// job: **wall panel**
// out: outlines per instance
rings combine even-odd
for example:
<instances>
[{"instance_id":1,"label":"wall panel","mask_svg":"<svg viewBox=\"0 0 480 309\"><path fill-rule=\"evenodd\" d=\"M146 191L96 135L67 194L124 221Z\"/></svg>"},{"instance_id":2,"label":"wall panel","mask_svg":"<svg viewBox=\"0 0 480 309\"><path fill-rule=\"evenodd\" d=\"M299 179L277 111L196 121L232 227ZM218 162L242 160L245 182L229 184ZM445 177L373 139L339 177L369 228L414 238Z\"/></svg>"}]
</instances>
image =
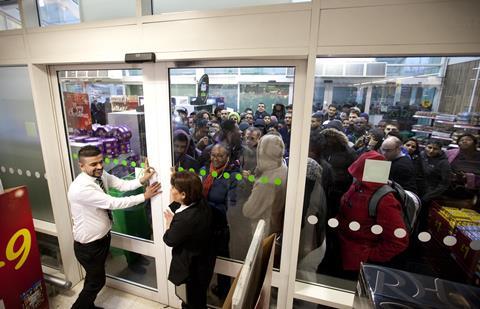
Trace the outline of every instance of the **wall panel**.
<instances>
[{"instance_id":1,"label":"wall panel","mask_svg":"<svg viewBox=\"0 0 480 309\"><path fill-rule=\"evenodd\" d=\"M415 53L428 54L444 53L449 45L459 53L468 53L472 50L471 45L475 45L473 49L478 51L480 44L480 1L454 1L438 2L426 2L351 8L325 9L321 11L318 41L318 50L320 54L334 54L340 50L344 54L351 50L351 54L357 54L359 50L380 54L386 52L399 54L406 50L403 46L417 46ZM376 52L378 47L381 52ZM364 45L370 47L365 49Z\"/></svg>"}]
</instances>

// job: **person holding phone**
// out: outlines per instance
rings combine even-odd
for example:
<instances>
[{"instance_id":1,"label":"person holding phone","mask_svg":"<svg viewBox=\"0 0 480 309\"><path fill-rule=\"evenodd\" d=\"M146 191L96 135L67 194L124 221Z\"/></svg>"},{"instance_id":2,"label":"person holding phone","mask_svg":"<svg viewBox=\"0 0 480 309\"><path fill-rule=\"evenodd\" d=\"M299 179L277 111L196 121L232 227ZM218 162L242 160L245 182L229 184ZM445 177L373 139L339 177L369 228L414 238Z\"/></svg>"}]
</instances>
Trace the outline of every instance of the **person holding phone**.
<instances>
[{"instance_id":1,"label":"person holding phone","mask_svg":"<svg viewBox=\"0 0 480 309\"><path fill-rule=\"evenodd\" d=\"M174 172L171 177L171 188L170 192L172 203L164 213L166 224L166 231L163 237L164 242L172 248L172 259L168 276L168 280L176 285L177 294L182 300L182 308L206 308L207 300L207 291L213 272L216 256L212 242L213 226L212 210L205 201L202 194L203 187L200 178L193 173L186 172ZM185 286L187 295L180 295L179 291Z\"/></svg>"}]
</instances>

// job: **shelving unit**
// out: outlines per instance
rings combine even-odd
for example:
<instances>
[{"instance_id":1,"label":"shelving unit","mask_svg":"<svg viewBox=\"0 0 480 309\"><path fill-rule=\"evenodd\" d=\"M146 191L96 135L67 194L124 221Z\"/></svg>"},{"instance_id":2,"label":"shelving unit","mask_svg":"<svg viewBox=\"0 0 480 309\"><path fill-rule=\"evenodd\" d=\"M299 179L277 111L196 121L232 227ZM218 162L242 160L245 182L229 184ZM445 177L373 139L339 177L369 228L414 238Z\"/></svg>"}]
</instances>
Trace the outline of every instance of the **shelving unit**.
<instances>
[{"instance_id":1,"label":"shelving unit","mask_svg":"<svg viewBox=\"0 0 480 309\"><path fill-rule=\"evenodd\" d=\"M454 143L455 133L459 131L480 133L480 126L470 124L463 122L452 121L448 119L453 117L453 115L439 115L435 114L431 116L423 115L415 115L412 117L418 119L418 123L411 131L416 133L418 137L423 137L435 139L450 142L447 147L452 148L459 146ZM444 119L437 119L442 118Z\"/></svg>"}]
</instances>

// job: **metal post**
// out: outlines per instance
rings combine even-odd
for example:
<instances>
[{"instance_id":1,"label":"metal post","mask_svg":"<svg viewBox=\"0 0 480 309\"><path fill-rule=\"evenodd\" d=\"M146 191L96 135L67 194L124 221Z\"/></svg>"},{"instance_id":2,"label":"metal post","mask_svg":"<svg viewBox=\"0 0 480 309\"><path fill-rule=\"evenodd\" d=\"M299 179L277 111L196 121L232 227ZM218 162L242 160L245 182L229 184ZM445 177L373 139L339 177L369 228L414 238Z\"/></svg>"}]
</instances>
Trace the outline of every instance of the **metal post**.
<instances>
[{"instance_id":1,"label":"metal post","mask_svg":"<svg viewBox=\"0 0 480 309\"><path fill-rule=\"evenodd\" d=\"M476 68L473 68L477 70L475 79L473 87L471 96L469 105L468 112L471 112L472 110L473 103L475 95L476 89L478 83L480 71L480 60Z\"/></svg>"}]
</instances>

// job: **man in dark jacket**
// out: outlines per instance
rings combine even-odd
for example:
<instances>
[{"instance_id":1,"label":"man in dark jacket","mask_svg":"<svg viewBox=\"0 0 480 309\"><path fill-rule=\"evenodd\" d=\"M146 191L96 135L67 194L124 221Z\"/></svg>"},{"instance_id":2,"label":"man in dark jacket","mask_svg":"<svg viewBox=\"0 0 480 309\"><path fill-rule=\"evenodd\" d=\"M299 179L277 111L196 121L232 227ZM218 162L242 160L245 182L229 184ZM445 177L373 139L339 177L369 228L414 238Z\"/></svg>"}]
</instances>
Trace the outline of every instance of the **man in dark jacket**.
<instances>
[{"instance_id":1,"label":"man in dark jacket","mask_svg":"<svg viewBox=\"0 0 480 309\"><path fill-rule=\"evenodd\" d=\"M401 185L403 189L410 191L417 194L416 179L416 173L411 159L401 151L402 144L401 140L394 136L388 136L384 141L380 149L382 153L388 161L392 161L390 172L389 179Z\"/></svg>"},{"instance_id":2,"label":"man in dark jacket","mask_svg":"<svg viewBox=\"0 0 480 309\"><path fill-rule=\"evenodd\" d=\"M200 167L197 161L191 156L187 154L188 150L190 146L190 136L182 130L176 130L173 135L174 154L175 164L175 168L177 171L180 167L185 170L194 169L195 172L198 173Z\"/></svg>"},{"instance_id":3,"label":"man in dark jacket","mask_svg":"<svg viewBox=\"0 0 480 309\"><path fill-rule=\"evenodd\" d=\"M257 106L257 110L254 115L254 119L256 120L259 119L263 119L266 115L270 115L266 112L265 108L265 104L263 102L259 102Z\"/></svg>"},{"instance_id":4,"label":"man in dark jacket","mask_svg":"<svg viewBox=\"0 0 480 309\"><path fill-rule=\"evenodd\" d=\"M450 166L446 155L441 148L442 146L441 142L434 140L428 140L425 150L420 153L420 159L422 171L422 181L418 182L420 186L418 189L422 202L422 207L419 220L421 229L426 228L427 226L428 211L429 205L432 200L441 196L448 188L450 184Z\"/></svg>"}]
</instances>

